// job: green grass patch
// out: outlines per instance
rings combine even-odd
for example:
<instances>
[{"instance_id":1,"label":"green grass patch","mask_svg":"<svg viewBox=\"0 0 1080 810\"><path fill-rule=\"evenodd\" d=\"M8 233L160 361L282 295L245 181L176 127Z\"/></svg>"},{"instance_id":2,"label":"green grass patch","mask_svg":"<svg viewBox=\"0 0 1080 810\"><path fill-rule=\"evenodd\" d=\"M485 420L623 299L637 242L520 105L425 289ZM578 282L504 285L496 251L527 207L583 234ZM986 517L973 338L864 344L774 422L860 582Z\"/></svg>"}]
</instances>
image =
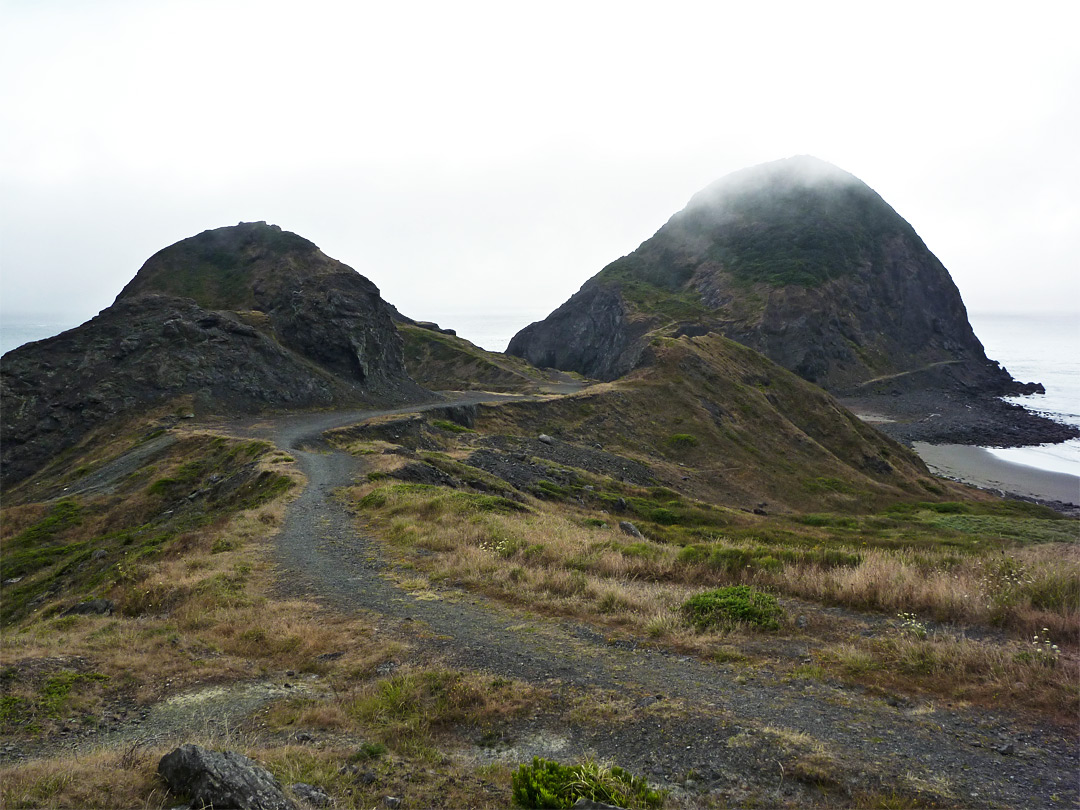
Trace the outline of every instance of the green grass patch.
<instances>
[{"instance_id":1,"label":"green grass patch","mask_svg":"<svg viewBox=\"0 0 1080 810\"><path fill-rule=\"evenodd\" d=\"M458 434L465 433L476 433L476 431L454 422L447 420L440 420L438 419L431 422L433 426L442 430Z\"/></svg>"},{"instance_id":2,"label":"green grass patch","mask_svg":"<svg viewBox=\"0 0 1080 810\"><path fill-rule=\"evenodd\" d=\"M663 806L665 794L650 788L645 780L617 766L605 766L590 759L571 766L535 756L531 765L522 764L512 776L512 793L515 806L525 808L570 808L581 799L624 808L658 808Z\"/></svg>"},{"instance_id":3,"label":"green grass patch","mask_svg":"<svg viewBox=\"0 0 1080 810\"><path fill-rule=\"evenodd\" d=\"M679 609L680 614L686 622L700 631L726 628L738 625L748 625L769 629L778 629L780 620L785 614L774 596L764 593L745 585L738 585L716 589L698 594L688 599Z\"/></svg>"},{"instance_id":4,"label":"green grass patch","mask_svg":"<svg viewBox=\"0 0 1080 810\"><path fill-rule=\"evenodd\" d=\"M856 489L846 482L840 479L829 477L816 477L802 480L803 488L810 492L818 492L822 493L833 492L845 494L854 494Z\"/></svg>"},{"instance_id":5,"label":"green grass patch","mask_svg":"<svg viewBox=\"0 0 1080 810\"><path fill-rule=\"evenodd\" d=\"M445 513L467 514L472 513L500 513L505 514L531 511L528 507L518 502L499 495L456 490L434 485L410 483L395 483L372 491L359 500L358 505L363 510L373 510L386 509L390 514L413 513L430 519Z\"/></svg>"},{"instance_id":6,"label":"green grass patch","mask_svg":"<svg viewBox=\"0 0 1080 810\"><path fill-rule=\"evenodd\" d=\"M99 673L87 673L63 672L47 679L41 690L38 703L44 713L55 718L59 717L66 706L73 688L80 684L107 681L108 677Z\"/></svg>"},{"instance_id":7,"label":"green grass patch","mask_svg":"<svg viewBox=\"0 0 1080 810\"><path fill-rule=\"evenodd\" d=\"M693 434L680 433L669 436L665 441L666 445L674 449L689 449L698 446L699 441Z\"/></svg>"},{"instance_id":8,"label":"green grass patch","mask_svg":"<svg viewBox=\"0 0 1080 810\"><path fill-rule=\"evenodd\" d=\"M40 543L71 527L76 526L81 522L83 514L83 508L77 500L69 498L57 502L41 520L29 526L9 541L5 541L6 551ZM12 576L5 573L5 577Z\"/></svg>"}]
</instances>

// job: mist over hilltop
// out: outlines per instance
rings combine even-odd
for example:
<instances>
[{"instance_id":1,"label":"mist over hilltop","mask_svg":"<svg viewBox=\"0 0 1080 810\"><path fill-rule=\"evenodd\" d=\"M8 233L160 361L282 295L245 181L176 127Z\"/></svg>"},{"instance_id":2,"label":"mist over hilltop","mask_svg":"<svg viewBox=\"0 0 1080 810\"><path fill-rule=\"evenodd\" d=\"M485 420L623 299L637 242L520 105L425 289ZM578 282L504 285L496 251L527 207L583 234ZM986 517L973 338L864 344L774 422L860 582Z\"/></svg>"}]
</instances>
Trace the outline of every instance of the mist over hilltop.
<instances>
[{"instance_id":1,"label":"mist over hilltop","mask_svg":"<svg viewBox=\"0 0 1080 810\"><path fill-rule=\"evenodd\" d=\"M512 340L508 351L536 363L611 379L632 369L648 346L647 336L656 330L689 333L719 332L759 351L808 380L836 392L850 391L880 377L929 373L941 384L955 384L1007 393L1012 379L986 356L968 321L965 306L946 269L909 224L876 193L849 173L816 158L801 156L740 170L706 187L635 251L608 265L546 319L523 330Z\"/></svg>"}]
</instances>

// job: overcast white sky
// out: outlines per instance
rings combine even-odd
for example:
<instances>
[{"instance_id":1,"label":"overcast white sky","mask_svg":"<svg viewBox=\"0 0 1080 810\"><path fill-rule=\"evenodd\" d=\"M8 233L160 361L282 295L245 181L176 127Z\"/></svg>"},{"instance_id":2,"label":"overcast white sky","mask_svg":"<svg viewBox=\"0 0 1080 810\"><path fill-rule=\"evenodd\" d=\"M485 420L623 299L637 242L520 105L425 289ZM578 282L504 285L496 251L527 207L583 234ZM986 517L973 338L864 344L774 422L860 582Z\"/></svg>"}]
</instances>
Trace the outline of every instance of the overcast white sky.
<instances>
[{"instance_id":1,"label":"overcast white sky","mask_svg":"<svg viewBox=\"0 0 1080 810\"><path fill-rule=\"evenodd\" d=\"M106 307L152 252L208 228L263 219L301 234L368 277L407 315L460 327L466 310L528 321L548 313L608 262L638 247L701 188L732 170L796 154L814 154L862 178L910 221L951 272L971 311L1064 310L1080 301L1080 158L1080 3L1058 3L598 2L240 2L233 0L0 0L0 316L53 315L80 321Z\"/></svg>"}]
</instances>

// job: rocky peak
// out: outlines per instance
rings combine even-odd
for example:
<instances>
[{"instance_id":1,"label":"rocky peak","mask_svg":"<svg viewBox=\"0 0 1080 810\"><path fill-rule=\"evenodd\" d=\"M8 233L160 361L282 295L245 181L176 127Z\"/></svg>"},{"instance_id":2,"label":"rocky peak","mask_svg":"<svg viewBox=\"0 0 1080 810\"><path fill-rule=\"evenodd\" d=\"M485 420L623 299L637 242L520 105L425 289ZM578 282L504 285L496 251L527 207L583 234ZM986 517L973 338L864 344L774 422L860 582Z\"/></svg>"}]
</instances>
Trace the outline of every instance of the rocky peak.
<instances>
[{"instance_id":1,"label":"rocky peak","mask_svg":"<svg viewBox=\"0 0 1080 810\"><path fill-rule=\"evenodd\" d=\"M411 379L405 370L402 341L376 286L351 268L327 256L308 240L265 223L243 223L198 234L153 255L108 309L78 328L6 353L0 379L3 425L3 474L6 482L25 477L104 422L122 419L178 397L189 397L199 411L227 413L351 404L383 404L430 399L432 395Z\"/></svg>"},{"instance_id":2,"label":"rocky peak","mask_svg":"<svg viewBox=\"0 0 1080 810\"><path fill-rule=\"evenodd\" d=\"M407 377L402 356L402 343L391 320L391 311L374 284L348 266L323 254L311 241L263 221L205 231L162 250L150 258L118 296L118 302L153 293L188 298L205 309L247 312L264 317L275 338L288 348L355 382L376 386Z\"/></svg>"},{"instance_id":3,"label":"rocky peak","mask_svg":"<svg viewBox=\"0 0 1080 810\"><path fill-rule=\"evenodd\" d=\"M369 291L379 292L375 286L344 265L326 256L309 240L265 222L242 222L237 225L209 230L171 245L151 256L118 296L117 301L149 293L189 298L206 309L227 310L256 310L268 297L281 293L284 286L302 289L305 283L348 270Z\"/></svg>"},{"instance_id":4,"label":"rocky peak","mask_svg":"<svg viewBox=\"0 0 1080 810\"><path fill-rule=\"evenodd\" d=\"M652 335L720 333L766 354L769 358L836 393L852 392L881 377L961 387L1004 393L1017 387L1006 372L987 359L968 322L964 304L946 269L907 223L875 192L848 172L806 155L739 170L705 188L636 251L608 265L548 318L523 329L511 342L507 352L540 364L611 379L628 372L642 359ZM571 345L566 335L588 336Z\"/></svg>"}]
</instances>

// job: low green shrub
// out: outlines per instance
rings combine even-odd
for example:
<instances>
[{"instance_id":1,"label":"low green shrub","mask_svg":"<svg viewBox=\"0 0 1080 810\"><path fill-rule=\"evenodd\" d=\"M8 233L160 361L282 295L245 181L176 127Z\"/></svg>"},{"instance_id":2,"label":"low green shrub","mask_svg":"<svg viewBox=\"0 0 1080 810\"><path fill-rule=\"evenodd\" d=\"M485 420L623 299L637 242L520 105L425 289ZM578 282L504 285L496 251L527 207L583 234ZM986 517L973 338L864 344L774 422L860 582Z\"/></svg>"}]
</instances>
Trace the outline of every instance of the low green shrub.
<instances>
[{"instance_id":1,"label":"low green shrub","mask_svg":"<svg viewBox=\"0 0 1080 810\"><path fill-rule=\"evenodd\" d=\"M435 419L431 424L435 427L445 431L456 433L475 433L475 431L457 423L447 420L443 420Z\"/></svg>"},{"instance_id":2,"label":"low green shrub","mask_svg":"<svg viewBox=\"0 0 1080 810\"><path fill-rule=\"evenodd\" d=\"M686 449L694 447L699 444L699 440L694 436L690 434L674 434L665 441L667 445L675 449Z\"/></svg>"},{"instance_id":3,"label":"low green shrub","mask_svg":"<svg viewBox=\"0 0 1080 810\"><path fill-rule=\"evenodd\" d=\"M644 779L616 766L606 766L591 760L569 766L535 756L531 765L522 764L512 776L513 801L516 806L524 808L571 808L580 798L625 808L658 808L663 805L665 794L650 788Z\"/></svg>"},{"instance_id":4,"label":"low green shrub","mask_svg":"<svg viewBox=\"0 0 1080 810\"><path fill-rule=\"evenodd\" d=\"M670 509L661 507L653 510L649 517L655 522L662 525L673 525L680 522L680 518L675 512Z\"/></svg>"},{"instance_id":5,"label":"low green shrub","mask_svg":"<svg viewBox=\"0 0 1080 810\"><path fill-rule=\"evenodd\" d=\"M738 624L746 624L769 629L777 629L784 612L774 596L760 592L746 585L740 585L720 588L695 595L686 601L679 609L680 614L686 622L699 630L728 627Z\"/></svg>"},{"instance_id":6,"label":"low green shrub","mask_svg":"<svg viewBox=\"0 0 1080 810\"><path fill-rule=\"evenodd\" d=\"M709 550L707 546L701 545L689 545L682 548L676 557L676 561L681 564L690 565L697 565L705 562L709 556Z\"/></svg>"}]
</instances>

